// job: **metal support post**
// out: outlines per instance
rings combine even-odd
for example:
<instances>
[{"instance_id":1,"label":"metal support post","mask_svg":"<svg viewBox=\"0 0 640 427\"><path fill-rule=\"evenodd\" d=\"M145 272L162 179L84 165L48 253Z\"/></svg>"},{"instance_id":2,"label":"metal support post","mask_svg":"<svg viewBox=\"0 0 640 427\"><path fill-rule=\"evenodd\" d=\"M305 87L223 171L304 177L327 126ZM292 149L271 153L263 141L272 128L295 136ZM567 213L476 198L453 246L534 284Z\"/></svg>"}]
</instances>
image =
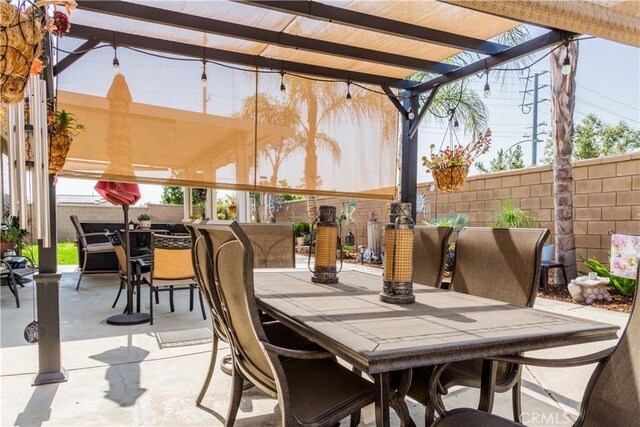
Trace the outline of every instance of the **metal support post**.
<instances>
[{"instance_id":1,"label":"metal support post","mask_svg":"<svg viewBox=\"0 0 640 427\"><path fill-rule=\"evenodd\" d=\"M417 175L418 159L418 136L417 131L411 138L410 131L413 124L417 119L417 114L414 114L412 119L405 117L402 118L401 172L400 193L400 201L403 203L411 203L411 215L414 221L416 220ZM410 109L415 112L419 111L419 96L414 96L409 98L410 93L405 91L402 102L405 110L409 111Z\"/></svg>"}]
</instances>

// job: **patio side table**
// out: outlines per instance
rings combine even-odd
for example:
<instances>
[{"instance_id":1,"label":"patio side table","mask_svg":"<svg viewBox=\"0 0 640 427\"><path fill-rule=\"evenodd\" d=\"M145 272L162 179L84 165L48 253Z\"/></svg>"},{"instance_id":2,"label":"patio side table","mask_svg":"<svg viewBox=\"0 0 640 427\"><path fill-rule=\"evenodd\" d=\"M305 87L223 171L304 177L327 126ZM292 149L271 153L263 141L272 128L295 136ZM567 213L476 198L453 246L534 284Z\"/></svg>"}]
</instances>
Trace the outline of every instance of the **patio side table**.
<instances>
[{"instance_id":1,"label":"patio side table","mask_svg":"<svg viewBox=\"0 0 640 427\"><path fill-rule=\"evenodd\" d=\"M545 294L548 294L548 274L550 269L561 268L564 280L565 286L567 286L569 282L568 282L564 265L562 263L554 262L541 262L540 284L543 288Z\"/></svg>"}]
</instances>

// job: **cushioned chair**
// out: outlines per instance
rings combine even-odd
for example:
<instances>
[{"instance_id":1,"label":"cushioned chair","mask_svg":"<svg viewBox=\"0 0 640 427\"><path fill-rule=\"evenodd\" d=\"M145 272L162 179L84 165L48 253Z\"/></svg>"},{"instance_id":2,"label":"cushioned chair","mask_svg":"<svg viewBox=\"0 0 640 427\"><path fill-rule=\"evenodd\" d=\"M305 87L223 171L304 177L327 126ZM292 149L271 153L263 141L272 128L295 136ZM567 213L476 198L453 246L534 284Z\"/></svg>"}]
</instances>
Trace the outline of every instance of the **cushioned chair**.
<instances>
[{"instance_id":1,"label":"cushioned chair","mask_svg":"<svg viewBox=\"0 0 640 427\"><path fill-rule=\"evenodd\" d=\"M235 223L228 225L209 225L204 231L209 252L213 257L213 267L215 286L222 307L223 323L228 336L233 358L232 393L226 425L234 425L243 390L242 384L244 379L248 380L270 396L278 399L283 425L332 426L344 417L359 413L361 408L374 402L374 385L342 366L329 352L292 349L271 342L259 318L253 287L253 251L251 243L239 224Z\"/></svg>"},{"instance_id":2,"label":"cushioned chair","mask_svg":"<svg viewBox=\"0 0 640 427\"><path fill-rule=\"evenodd\" d=\"M419 225L414 228L413 257L413 282L426 285L437 287L441 286L445 265L449 238L453 231L452 227L440 227Z\"/></svg>"},{"instance_id":3,"label":"cushioned chair","mask_svg":"<svg viewBox=\"0 0 640 427\"><path fill-rule=\"evenodd\" d=\"M127 267L125 250L126 246L123 238L119 231L116 231L112 233L106 233L107 238L109 239L115 251L116 256L118 260L120 285L117 295L111 308L115 307L123 289L126 289L127 283ZM130 263L137 263L138 267L136 270L131 272L131 283L135 290L136 288L139 295L140 291L140 275L150 271L150 265L151 257L149 252L145 255L133 256L130 255ZM143 261L142 263L138 262L139 260Z\"/></svg>"},{"instance_id":4,"label":"cushioned chair","mask_svg":"<svg viewBox=\"0 0 640 427\"><path fill-rule=\"evenodd\" d=\"M251 242L253 248L254 260L254 268L295 268L295 236L292 223L281 223L277 224L269 223L242 223L241 226Z\"/></svg>"},{"instance_id":5,"label":"cushioned chair","mask_svg":"<svg viewBox=\"0 0 640 427\"><path fill-rule=\"evenodd\" d=\"M198 291L199 300L203 317L206 321L206 315L202 295L198 288L192 261L191 236L173 236L152 234L151 241L151 262L150 271L142 275L142 280L150 286L150 323L153 324L153 294L157 295L161 291L170 291L170 310L174 312L173 290L190 290L190 310L193 311L193 303L194 291Z\"/></svg>"},{"instance_id":6,"label":"cushioned chair","mask_svg":"<svg viewBox=\"0 0 640 427\"><path fill-rule=\"evenodd\" d=\"M567 359L542 359L516 356L493 358L499 362L563 368L598 363L587 385L583 398L578 419L572 424L576 427L627 426L637 426L640 419L640 313L638 307L638 287L636 287L633 308L626 328L616 346L593 354ZM472 409L458 409L448 412L442 408L444 413L434 426L440 427L503 426L519 426L519 424L494 415ZM637 275L637 283L640 283L640 269Z\"/></svg>"},{"instance_id":7,"label":"cushioned chair","mask_svg":"<svg viewBox=\"0 0 640 427\"><path fill-rule=\"evenodd\" d=\"M533 306L539 282L540 262L542 247L549 234L548 229L508 229L467 227L461 231L456 243L456 259L451 286L452 291L465 293L528 307ZM470 361L452 363L438 366L414 369L408 395L426 406L425 425L430 425L433 420L434 412L433 404L436 400L439 404L436 409L442 406L441 395L446 394L448 389L456 385L477 388L481 387L482 359ZM512 389L514 418L519 419L521 409L520 396L521 386L520 381L521 373L520 364L498 363L495 392L506 392ZM430 388L430 384L438 384Z\"/></svg>"},{"instance_id":8,"label":"cushioned chair","mask_svg":"<svg viewBox=\"0 0 640 427\"><path fill-rule=\"evenodd\" d=\"M76 231L77 237L77 242L83 254L83 260L82 265L80 268L80 273L76 287L78 291L86 267L89 256L102 253L114 252L114 247L110 242L98 243L89 243L87 237L94 236L100 236L105 237L105 233L84 233L81 223L76 215L71 215L70 219Z\"/></svg>"}]
</instances>

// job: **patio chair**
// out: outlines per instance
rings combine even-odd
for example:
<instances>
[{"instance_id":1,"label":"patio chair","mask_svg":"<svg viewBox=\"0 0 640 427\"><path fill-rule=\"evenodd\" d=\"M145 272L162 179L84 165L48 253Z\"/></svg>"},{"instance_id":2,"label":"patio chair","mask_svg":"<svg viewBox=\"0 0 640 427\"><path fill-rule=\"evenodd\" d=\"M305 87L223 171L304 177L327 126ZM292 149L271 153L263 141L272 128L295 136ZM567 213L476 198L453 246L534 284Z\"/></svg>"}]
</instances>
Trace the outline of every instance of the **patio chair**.
<instances>
[{"instance_id":1,"label":"patio chair","mask_svg":"<svg viewBox=\"0 0 640 427\"><path fill-rule=\"evenodd\" d=\"M252 244L254 256L254 268L295 268L295 236L292 223L283 223L279 224L267 223L246 223L240 225L248 237Z\"/></svg>"},{"instance_id":2,"label":"patio chair","mask_svg":"<svg viewBox=\"0 0 640 427\"><path fill-rule=\"evenodd\" d=\"M413 254L413 281L420 284L437 287L441 286L449 243L448 245L449 238L453 231L452 227L416 226L414 229Z\"/></svg>"},{"instance_id":3,"label":"patio chair","mask_svg":"<svg viewBox=\"0 0 640 427\"><path fill-rule=\"evenodd\" d=\"M10 291L15 297L16 303L17 308L20 308L20 304L18 290L18 286L21 286L16 279L13 269L9 263L1 259L0 260L0 279L2 283L7 285Z\"/></svg>"},{"instance_id":4,"label":"patio chair","mask_svg":"<svg viewBox=\"0 0 640 427\"><path fill-rule=\"evenodd\" d=\"M198 291L199 298L203 319L207 320L202 295L198 287L192 262L191 237L187 236L173 236L152 234L151 241L151 258L150 271L142 275L142 280L150 286L150 323L153 324L153 295L157 296L160 291L170 291L170 306L171 312L175 312L173 296L174 290L190 290L190 311L193 310L194 291Z\"/></svg>"},{"instance_id":5,"label":"patio chair","mask_svg":"<svg viewBox=\"0 0 640 427\"><path fill-rule=\"evenodd\" d=\"M456 259L451 286L452 291L484 297L526 307L533 307L539 282L541 251L544 243L550 233L548 229L509 229L466 227L459 235L456 244ZM441 396L454 386L481 388L482 359L475 360L414 369L408 395L426 406L425 425L431 425L434 415L434 402L439 402L435 409L443 406ZM514 419L519 420L521 409L521 368L519 364L499 363L497 369L495 392L512 391ZM429 389L429 382L439 384L434 391Z\"/></svg>"},{"instance_id":6,"label":"patio chair","mask_svg":"<svg viewBox=\"0 0 640 427\"><path fill-rule=\"evenodd\" d=\"M126 248L124 240L120 232L116 230L114 233L104 233L111 243L115 251L116 256L118 260L120 286L116 297L112 306L113 309L116 305L123 289L126 289L127 283L127 267L125 249ZM130 256L130 264L136 263L137 268L131 272L131 284L140 294L140 289L141 275L150 271L150 262L151 258L150 253L146 255L134 256ZM140 264L138 260L146 261Z\"/></svg>"},{"instance_id":7,"label":"patio chair","mask_svg":"<svg viewBox=\"0 0 640 427\"><path fill-rule=\"evenodd\" d=\"M76 287L76 291L78 290L84 273L85 273L87 263L89 256L103 253L114 252L113 246L110 242L98 243L89 243L87 237L94 236L105 236L104 232L98 233L84 233L81 223L76 215L71 215L70 219L76 231L77 237L77 243L82 252L82 265L80 268L80 275Z\"/></svg>"},{"instance_id":8,"label":"patio chair","mask_svg":"<svg viewBox=\"0 0 640 427\"><path fill-rule=\"evenodd\" d=\"M374 402L374 385L337 362L330 352L299 350L276 345L271 342L259 317L253 289L253 251L251 243L239 224L235 222L228 225L211 225L201 231L209 236L206 240L209 252L212 256L215 288L222 307L222 320L229 339L233 359L232 392L226 425L230 426L234 424L243 392L242 381L247 379L270 396L278 399L283 425L332 426L350 414L357 421L361 408Z\"/></svg>"},{"instance_id":9,"label":"patio chair","mask_svg":"<svg viewBox=\"0 0 640 427\"><path fill-rule=\"evenodd\" d=\"M638 299L638 286L636 286L633 306L627 325L618 342L614 347L588 355L564 359L544 359L516 356L497 357L492 359L502 363L510 363L536 366L565 368L598 363L589 380L582 400L578 419L574 422L573 427L592 426L636 426L640 417L640 314ZM441 417L433 426L441 427L489 425L494 426L519 426L523 425L485 412L466 408L455 409L449 412L442 408L437 408L444 412ZM637 274L636 283L640 283L640 268Z\"/></svg>"}]
</instances>

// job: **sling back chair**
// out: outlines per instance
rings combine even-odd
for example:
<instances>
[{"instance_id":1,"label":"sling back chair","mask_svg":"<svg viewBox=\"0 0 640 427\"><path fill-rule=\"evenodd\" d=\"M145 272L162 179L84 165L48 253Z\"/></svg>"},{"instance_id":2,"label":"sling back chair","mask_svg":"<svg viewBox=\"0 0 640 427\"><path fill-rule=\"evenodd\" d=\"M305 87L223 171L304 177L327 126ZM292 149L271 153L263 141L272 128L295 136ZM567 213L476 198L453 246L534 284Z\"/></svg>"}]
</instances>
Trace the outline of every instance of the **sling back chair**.
<instances>
[{"instance_id":1,"label":"sling back chair","mask_svg":"<svg viewBox=\"0 0 640 427\"><path fill-rule=\"evenodd\" d=\"M246 234L251 242L254 255L254 268L295 268L295 236L292 223L282 223L278 224L268 223L247 223L245 224L240 224L243 230Z\"/></svg>"},{"instance_id":2,"label":"sling back chair","mask_svg":"<svg viewBox=\"0 0 640 427\"><path fill-rule=\"evenodd\" d=\"M640 419L640 315L638 307L638 286L636 286L633 307L627 326L616 346L593 354L565 359L544 359L515 356L490 358L498 362L536 366L564 368L598 363L587 385L581 404L579 416L573 425L574 427L637 426ZM434 425L438 427L505 426L521 426L521 424L484 412L465 408L456 409L448 412L443 408L438 408L444 413ZM640 283L640 268L637 274L636 283Z\"/></svg>"},{"instance_id":3,"label":"sling back chair","mask_svg":"<svg viewBox=\"0 0 640 427\"><path fill-rule=\"evenodd\" d=\"M118 261L119 273L119 289L116 297L113 303L112 307L113 309L116 305L123 289L126 289L127 283L127 269L128 267L126 261L126 248L124 240L120 232L117 229L114 233L104 233L113 246ZM140 290L141 274L148 273L150 270L150 265L151 257L149 253L145 255L133 256L130 255L130 264L132 268L135 262L136 268L131 271L131 283L139 296ZM144 261L141 263L137 261Z\"/></svg>"},{"instance_id":4,"label":"sling back chair","mask_svg":"<svg viewBox=\"0 0 640 427\"><path fill-rule=\"evenodd\" d=\"M533 307L539 282L541 250L543 245L549 234L549 229L510 229L467 227L459 235L456 244L456 258L451 287L452 291L465 293L528 307ZM432 367L414 368L408 395L426 406L425 425L429 425L433 422L434 410L443 406L441 396L455 385L477 388L481 387L482 359L450 363ZM498 363L495 388L495 392L506 392L512 389L512 395L514 419L519 419L521 411L521 365L510 363ZM438 383L433 394L429 386L430 382ZM433 405L437 401L440 405Z\"/></svg>"},{"instance_id":5,"label":"sling back chair","mask_svg":"<svg viewBox=\"0 0 640 427\"><path fill-rule=\"evenodd\" d=\"M174 290L190 290L190 311L193 311L193 303L194 291L198 291L199 298L203 319L207 320L202 295L198 288L192 261L191 236L176 236L151 234L151 260L150 271L142 275L142 280L150 286L150 308L151 324L153 324L153 294L157 295L161 291L170 291L170 310L174 312L173 294Z\"/></svg>"},{"instance_id":6,"label":"sling back chair","mask_svg":"<svg viewBox=\"0 0 640 427\"><path fill-rule=\"evenodd\" d=\"M421 226L414 227L413 256L413 282L425 285L437 287L441 286L445 265L449 239L454 229L450 227Z\"/></svg>"},{"instance_id":7,"label":"sling back chair","mask_svg":"<svg viewBox=\"0 0 640 427\"><path fill-rule=\"evenodd\" d=\"M77 237L77 243L82 252L82 265L80 268L80 273L76 287L76 291L78 290L83 276L85 273L87 263L89 256L92 256L96 254L114 252L114 246L109 242L93 243L89 243L87 237L98 236L106 237L104 232L89 233L85 233L79 220L76 215L71 215L70 219L76 231Z\"/></svg>"},{"instance_id":8,"label":"sling back chair","mask_svg":"<svg viewBox=\"0 0 640 427\"><path fill-rule=\"evenodd\" d=\"M204 224L198 221L185 225L192 239L192 252L194 269L199 287L210 310L213 330L212 345L212 350L209 368L200 392L196 399L196 404L200 405L204 398L211 382L216 363L219 340L228 343L228 334L225 329L222 319L222 307L217 292L214 287L212 258L208 251L205 239L209 237ZM263 324L263 328L270 342L280 346L298 349L320 349L317 345L296 333L279 322L271 321ZM221 361L221 370L230 375L232 374L232 364L230 355Z\"/></svg>"},{"instance_id":9,"label":"sling back chair","mask_svg":"<svg viewBox=\"0 0 640 427\"><path fill-rule=\"evenodd\" d=\"M228 225L211 225L205 230L209 237L206 241L209 252L213 257L214 286L222 306L223 321L232 352L233 366L231 399L226 425L230 426L234 424L243 391L242 385L244 378L250 381L258 388L278 400L283 426L333 426L345 417L359 418L360 409L374 402L374 385L337 362L333 354L323 351L299 350L276 345L270 341L259 318L253 283L253 251L251 242L238 223L234 222Z\"/></svg>"}]
</instances>

